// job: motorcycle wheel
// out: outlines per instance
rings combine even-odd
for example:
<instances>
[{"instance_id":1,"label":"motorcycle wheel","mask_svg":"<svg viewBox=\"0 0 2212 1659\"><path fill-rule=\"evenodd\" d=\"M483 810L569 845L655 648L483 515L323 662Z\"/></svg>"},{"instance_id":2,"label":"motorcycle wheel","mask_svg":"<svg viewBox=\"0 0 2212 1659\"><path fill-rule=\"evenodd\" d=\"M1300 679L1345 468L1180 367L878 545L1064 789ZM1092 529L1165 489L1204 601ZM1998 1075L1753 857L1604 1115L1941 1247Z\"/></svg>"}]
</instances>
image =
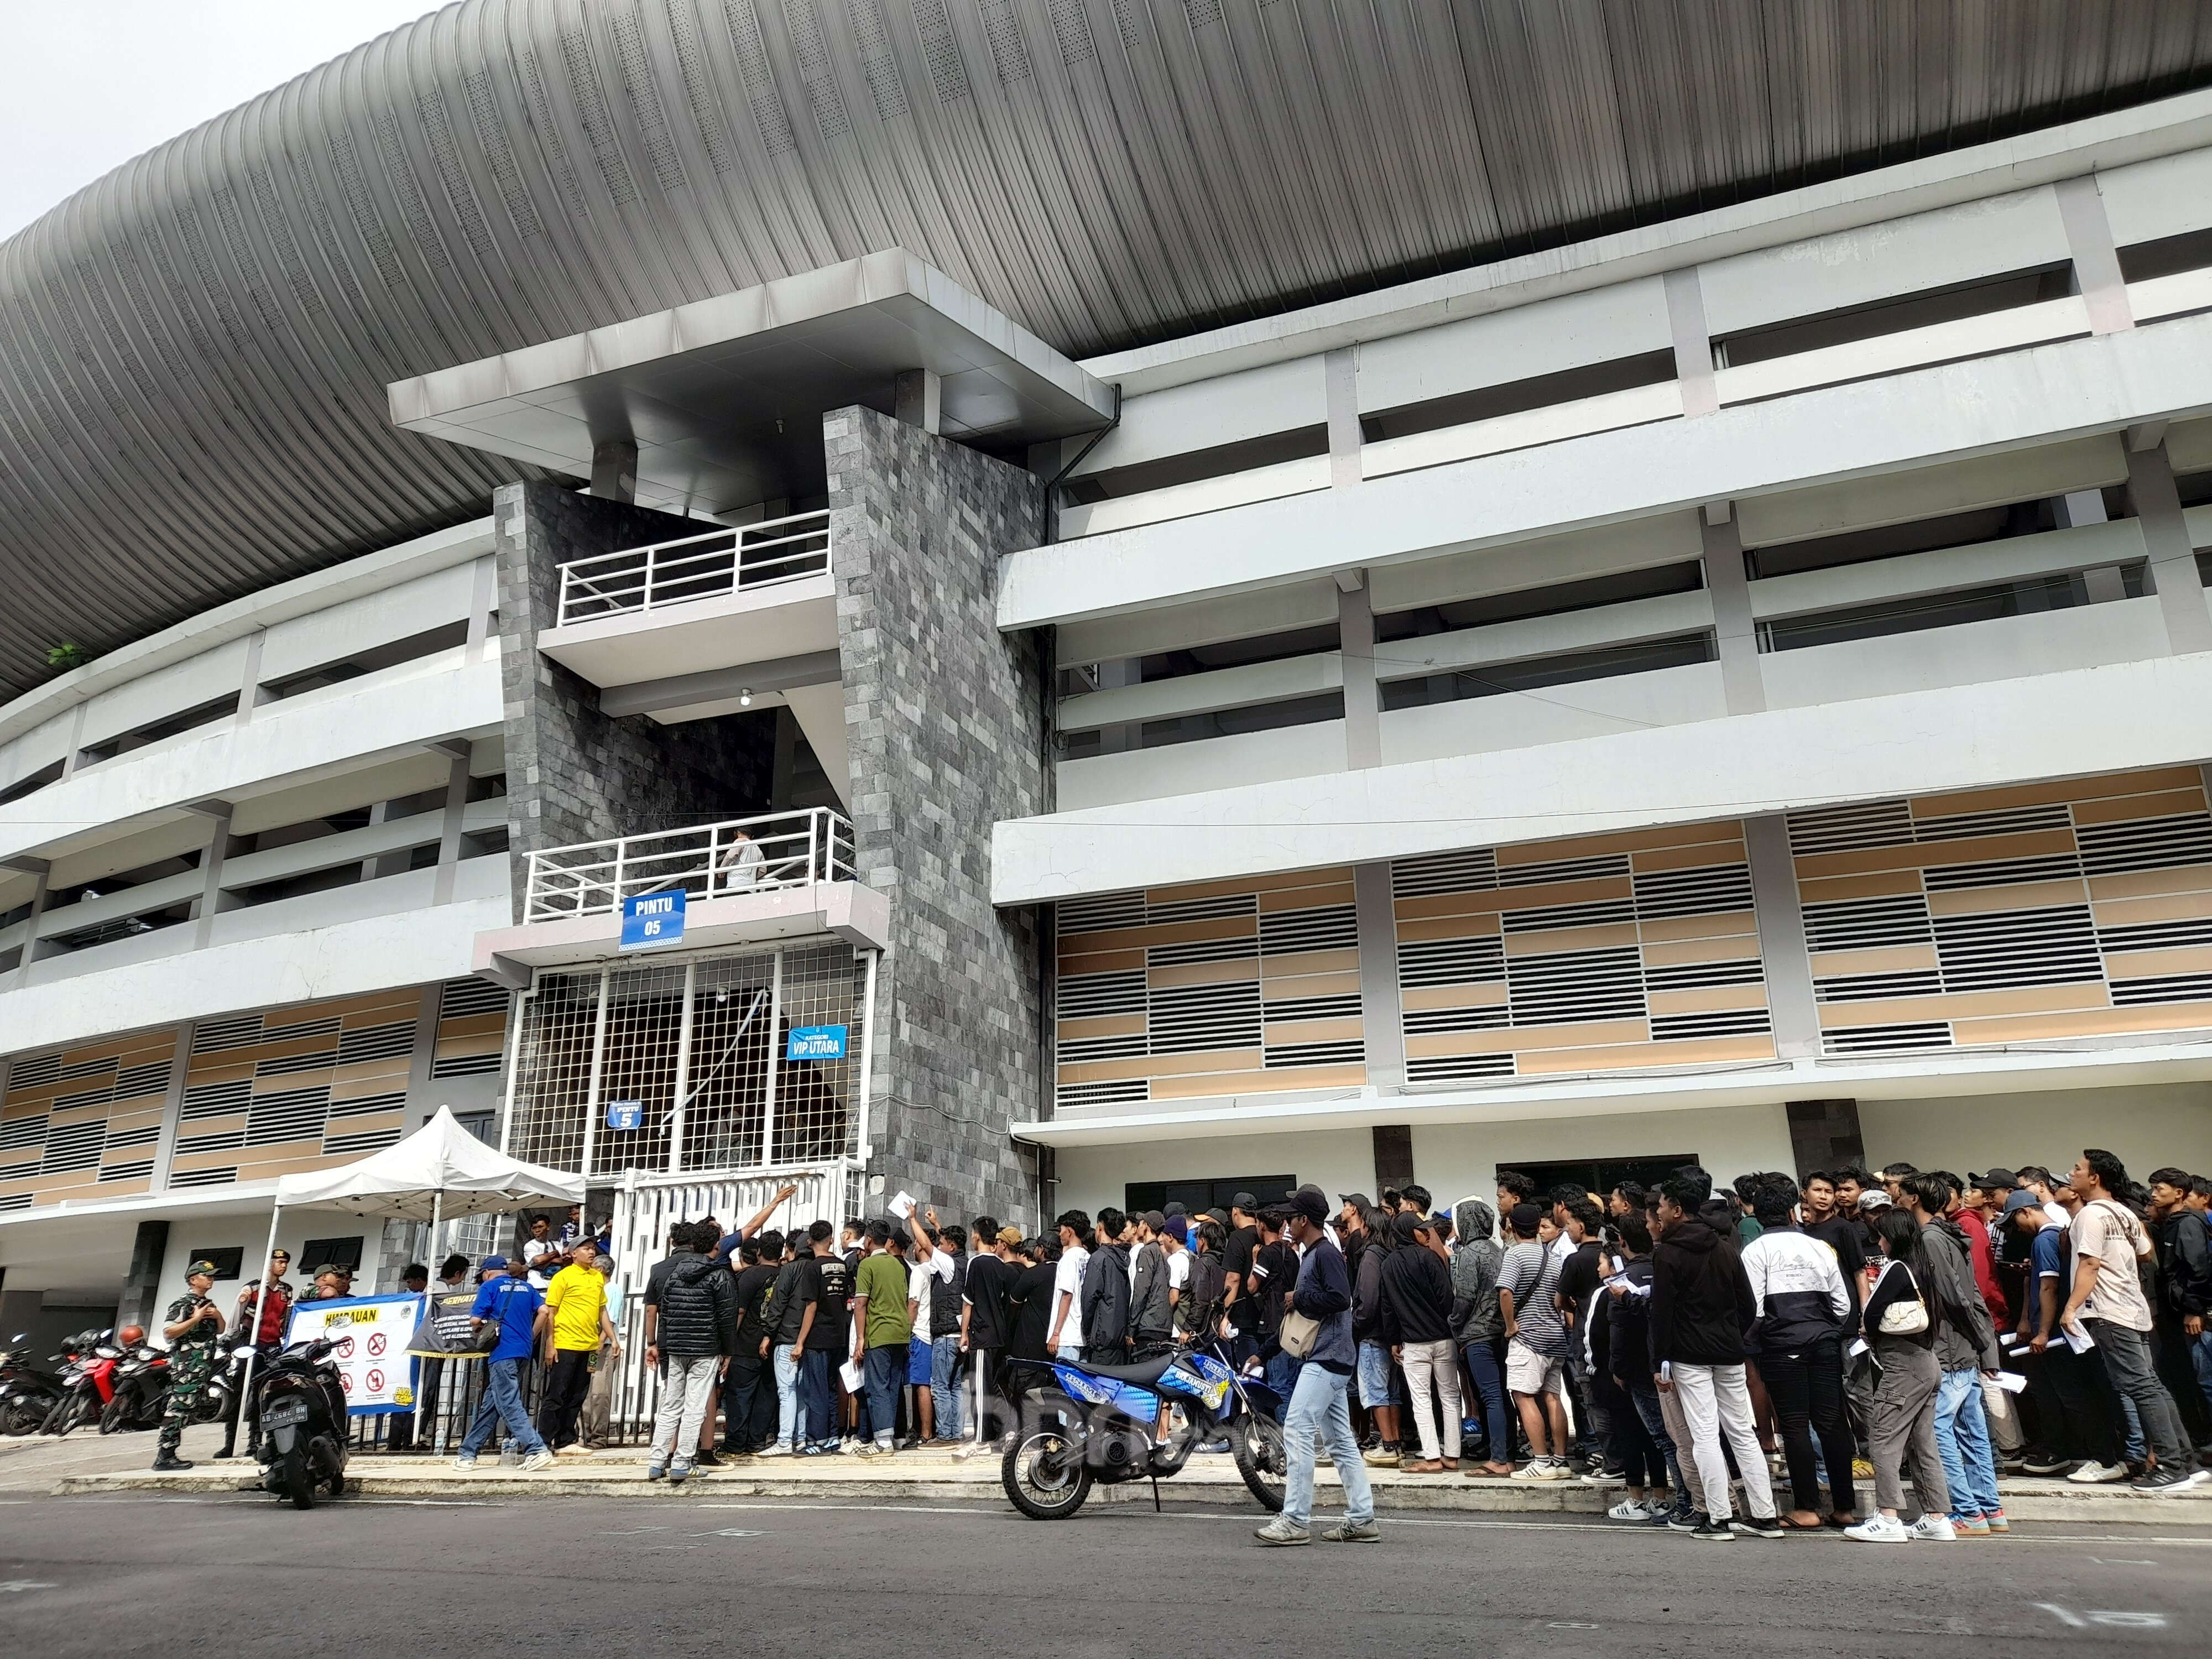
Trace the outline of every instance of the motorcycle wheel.
<instances>
[{"instance_id":1,"label":"motorcycle wheel","mask_svg":"<svg viewBox=\"0 0 2212 1659\"><path fill-rule=\"evenodd\" d=\"M64 1437L82 1423L88 1411L88 1396L81 1394L72 1394L57 1403L43 1423L41 1432Z\"/></svg>"},{"instance_id":2,"label":"motorcycle wheel","mask_svg":"<svg viewBox=\"0 0 2212 1659\"><path fill-rule=\"evenodd\" d=\"M224 1394L213 1389L203 1391L196 1400L190 1413L190 1421L197 1425L212 1423L222 1419L228 1402Z\"/></svg>"},{"instance_id":3,"label":"motorcycle wheel","mask_svg":"<svg viewBox=\"0 0 2212 1659\"><path fill-rule=\"evenodd\" d=\"M1286 1461L1280 1424L1257 1413L1244 1413L1231 1428L1229 1437L1235 1463L1248 1488L1264 1510L1279 1514L1284 1506L1286 1486Z\"/></svg>"},{"instance_id":4,"label":"motorcycle wheel","mask_svg":"<svg viewBox=\"0 0 2212 1659\"><path fill-rule=\"evenodd\" d=\"M0 1436L13 1437L29 1435L39 1431L49 1413L49 1408L37 1402L19 1401L9 1403L0 1413Z\"/></svg>"},{"instance_id":5,"label":"motorcycle wheel","mask_svg":"<svg viewBox=\"0 0 2212 1659\"><path fill-rule=\"evenodd\" d=\"M1002 1485L1014 1507L1030 1518L1048 1521L1072 1518L1085 1503L1094 1479L1089 1468L1079 1462L1058 1462L1071 1449L1057 1422L1051 1420L1052 1403L1048 1399L1040 1412L1024 1414L1029 1419L1002 1459ZM1073 1415L1073 1408L1062 1401L1061 1407Z\"/></svg>"},{"instance_id":6,"label":"motorcycle wheel","mask_svg":"<svg viewBox=\"0 0 2212 1659\"><path fill-rule=\"evenodd\" d=\"M100 1413L97 1426L98 1433L104 1436L135 1429L137 1425L131 1402L125 1396L118 1395L108 1402Z\"/></svg>"},{"instance_id":7,"label":"motorcycle wheel","mask_svg":"<svg viewBox=\"0 0 2212 1659\"><path fill-rule=\"evenodd\" d=\"M295 1510L312 1510L315 1504L315 1483L304 1445L296 1445L292 1452L287 1455L282 1474L284 1494Z\"/></svg>"},{"instance_id":8,"label":"motorcycle wheel","mask_svg":"<svg viewBox=\"0 0 2212 1659\"><path fill-rule=\"evenodd\" d=\"M348 1480L343 1473L339 1473L331 1476L328 1483L329 1493L332 1498L343 1497L349 1489Z\"/></svg>"}]
</instances>

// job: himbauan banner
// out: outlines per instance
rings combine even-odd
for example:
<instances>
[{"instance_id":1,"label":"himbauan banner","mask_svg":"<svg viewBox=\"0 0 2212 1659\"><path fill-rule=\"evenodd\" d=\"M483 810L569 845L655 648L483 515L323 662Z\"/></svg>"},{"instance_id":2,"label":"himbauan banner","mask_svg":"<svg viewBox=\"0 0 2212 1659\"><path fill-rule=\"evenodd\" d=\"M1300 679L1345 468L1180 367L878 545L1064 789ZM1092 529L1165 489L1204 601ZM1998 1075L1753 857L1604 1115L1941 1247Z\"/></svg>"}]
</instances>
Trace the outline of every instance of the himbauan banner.
<instances>
[{"instance_id":1,"label":"himbauan banner","mask_svg":"<svg viewBox=\"0 0 2212 1659\"><path fill-rule=\"evenodd\" d=\"M295 1305L287 1337L288 1345L327 1337L337 1343L331 1359L338 1368L349 1414L384 1414L412 1410L415 1400L413 1363L408 1352L423 1299L417 1295L404 1295L312 1302Z\"/></svg>"}]
</instances>

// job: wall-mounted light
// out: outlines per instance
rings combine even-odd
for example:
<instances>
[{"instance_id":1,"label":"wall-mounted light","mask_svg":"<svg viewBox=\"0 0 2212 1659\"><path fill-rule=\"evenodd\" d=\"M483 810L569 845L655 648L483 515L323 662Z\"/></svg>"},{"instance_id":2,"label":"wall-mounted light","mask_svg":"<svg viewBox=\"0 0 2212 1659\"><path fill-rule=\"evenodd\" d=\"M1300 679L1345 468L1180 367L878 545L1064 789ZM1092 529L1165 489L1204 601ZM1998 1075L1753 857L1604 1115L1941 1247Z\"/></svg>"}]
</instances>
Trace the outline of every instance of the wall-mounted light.
<instances>
[{"instance_id":1,"label":"wall-mounted light","mask_svg":"<svg viewBox=\"0 0 2212 1659\"><path fill-rule=\"evenodd\" d=\"M748 688L741 690L738 700L740 708L750 708L753 701L753 692Z\"/></svg>"}]
</instances>

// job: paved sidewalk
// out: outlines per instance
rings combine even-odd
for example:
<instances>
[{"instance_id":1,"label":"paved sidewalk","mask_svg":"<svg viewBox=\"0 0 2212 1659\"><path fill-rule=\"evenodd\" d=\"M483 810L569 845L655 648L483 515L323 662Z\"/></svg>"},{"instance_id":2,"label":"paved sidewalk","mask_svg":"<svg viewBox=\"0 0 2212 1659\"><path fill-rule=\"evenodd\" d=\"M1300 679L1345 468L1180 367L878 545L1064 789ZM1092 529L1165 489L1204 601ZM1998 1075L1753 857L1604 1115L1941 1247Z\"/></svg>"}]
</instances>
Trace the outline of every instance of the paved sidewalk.
<instances>
[{"instance_id":1,"label":"paved sidewalk","mask_svg":"<svg viewBox=\"0 0 2212 1659\"><path fill-rule=\"evenodd\" d=\"M854 1456L725 1459L720 1468L699 1470L681 1489L645 1480L642 1449L627 1448L559 1460L556 1468L531 1474L488 1457L471 1474L454 1471L450 1459L379 1455L354 1459L349 1470L364 1495L460 1498L612 1497L652 1501L708 1493L724 1498L1004 1502L998 1457L987 1454L966 1459L939 1449L908 1451L882 1460ZM0 1441L0 1489L78 1494L129 1490L222 1493L255 1485L250 1464L209 1461L219 1441L216 1430L188 1431L183 1451L198 1467L179 1474L152 1473L153 1434ZM1600 1515L1622 1496L1620 1488L1571 1482L1538 1484L1457 1475L1413 1475L1392 1469L1371 1469L1369 1474L1385 1510ZM2212 1525L2212 1485L2170 1498L2048 1480L2002 1480L2008 1514L2020 1520L2173 1525ZM1161 1497L1242 1504L1252 1502L1229 1456L1201 1455L1178 1475L1160 1483ZM1093 1502L1150 1502L1151 1482L1095 1488ZM1318 1484L1334 1486L1334 1471L1323 1466Z\"/></svg>"}]
</instances>

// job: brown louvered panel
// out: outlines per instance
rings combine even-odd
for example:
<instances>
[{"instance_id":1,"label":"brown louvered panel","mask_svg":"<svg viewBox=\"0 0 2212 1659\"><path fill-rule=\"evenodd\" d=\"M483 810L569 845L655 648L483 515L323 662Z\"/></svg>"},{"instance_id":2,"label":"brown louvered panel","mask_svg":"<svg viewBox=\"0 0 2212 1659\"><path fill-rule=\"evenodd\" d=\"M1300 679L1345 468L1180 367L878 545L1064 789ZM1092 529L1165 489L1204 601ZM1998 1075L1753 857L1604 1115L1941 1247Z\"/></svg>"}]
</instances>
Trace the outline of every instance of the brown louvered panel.
<instances>
[{"instance_id":1,"label":"brown louvered panel","mask_svg":"<svg viewBox=\"0 0 2212 1659\"><path fill-rule=\"evenodd\" d=\"M507 1016L503 1011L484 1014L444 1018L439 1021L437 1030L440 1040L468 1036L491 1036L503 1039L507 1028Z\"/></svg>"},{"instance_id":2,"label":"brown louvered panel","mask_svg":"<svg viewBox=\"0 0 2212 1659\"><path fill-rule=\"evenodd\" d=\"M1215 1097L1239 1094L1270 1094L1297 1090L1341 1089L1358 1086L1367 1081L1364 1065L1326 1067L1183 1074L1156 1079L1151 1088L1152 1099Z\"/></svg>"},{"instance_id":3,"label":"brown louvered panel","mask_svg":"<svg viewBox=\"0 0 2212 1659\"><path fill-rule=\"evenodd\" d=\"M1771 1036L1733 1036L1589 1048L1567 1048L1517 1054L1518 1071L1528 1075L1716 1064L1772 1059L1776 1054Z\"/></svg>"},{"instance_id":4,"label":"brown louvered panel","mask_svg":"<svg viewBox=\"0 0 2212 1659\"><path fill-rule=\"evenodd\" d=\"M1147 890L1143 896L1148 906L1158 907L1200 900L1321 887L1349 886L1354 878L1349 866L1328 869L1228 878Z\"/></svg>"},{"instance_id":5,"label":"brown louvered panel","mask_svg":"<svg viewBox=\"0 0 2212 1659\"><path fill-rule=\"evenodd\" d=\"M1158 1054L1115 1060L1092 1061L1063 1066L1059 1070L1062 1083L1110 1081L1231 1070L1259 1070L1263 1061L1263 1051L1258 1048L1180 1054Z\"/></svg>"},{"instance_id":6,"label":"brown louvered panel","mask_svg":"<svg viewBox=\"0 0 2212 1659\"><path fill-rule=\"evenodd\" d=\"M1757 939L1754 913L1745 910L1707 916L1673 917L1649 919L1638 922L1639 932L1647 947L1653 943L1724 939Z\"/></svg>"},{"instance_id":7,"label":"brown louvered panel","mask_svg":"<svg viewBox=\"0 0 2212 1659\"><path fill-rule=\"evenodd\" d=\"M1766 1005L1764 984L1753 983L1680 990L1649 989L1646 997L1652 1016L1732 1010L1765 1009Z\"/></svg>"},{"instance_id":8,"label":"brown louvered panel","mask_svg":"<svg viewBox=\"0 0 2212 1659\"><path fill-rule=\"evenodd\" d=\"M1257 938L1258 926L1255 912L1242 915L1211 918L1121 930L1109 934L1080 936L1061 941L1063 954L1081 954L1095 947L1093 941L1109 942L1114 951L1149 950L1157 946L1211 942L1243 938Z\"/></svg>"},{"instance_id":9,"label":"brown louvered panel","mask_svg":"<svg viewBox=\"0 0 2212 1659\"><path fill-rule=\"evenodd\" d=\"M1606 948L1634 948L1638 943L1638 929L1634 922L1626 922L1600 926L1554 929L1512 935L1504 939L1504 956L1512 957Z\"/></svg>"},{"instance_id":10,"label":"brown louvered panel","mask_svg":"<svg viewBox=\"0 0 2212 1659\"><path fill-rule=\"evenodd\" d=\"M1265 1042L1268 1046L1362 1039L1364 1033L1363 1022L1358 1016L1345 1018L1282 1021L1262 1020Z\"/></svg>"},{"instance_id":11,"label":"brown louvered panel","mask_svg":"<svg viewBox=\"0 0 2212 1659\"><path fill-rule=\"evenodd\" d=\"M1273 956L1262 958L1262 977L1268 981L1358 970L1357 949L1322 951Z\"/></svg>"},{"instance_id":12,"label":"brown louvered panel","mask_svg":"<svg viewBox=\"0 0 2212 1659\"><path fill-rule=\"evenodd\" d=\"M1695 824L1661 826L1516 845L1496 849L1495 856L1501 874L1510 868L1534 864L1613 854L1630 854L1650 850L1741 841L1743 834L1740 820L1723 820Z\"/></svg>"},{"instance_id":13,"label":"brown louvered panel","mask_svg":"<svg viewBox=\"0 0 2212 1659\"><path fill-rule=\"evenodd\" d=\"M1499 980L1476 983L1402 988L1401 993L1401 1004L1407 1011L1418 1011L1505 1006L1508 994L1505 981Z\"/></svg>"},{"instance_id":14,"label":"brown louvered panel","mask_svg":"<svg viewBox=\"0 0 2212 1659\"><path fill-rule=\"evenodd\" d=\"M1466 915L1452 915L1426 919L1399 920L1396 936L1401 942L1496 936L1503 933L1500 919L1494 914Z\"/></svg>"},{"instance_id":15,"label":"brown louvered panel","mask_svg":"<svg viewBox=\"0 0 2212 1659\"><path fill-rule=\"evenodd\" d=\"M1646 935L1641 951L1647 968L1660 967L1756 958L1759 953L1756 931L1749 928L1709 937L1657 940Z\"/></svg>"},{"instance_id":16,"label":"brown louvered panel","mask_svg":"<svg viewBox=\"0 0 2212 1659\"><path fill-rule=\"evenodd\" d=\"M361 1085L404 1086L410 1073L411 1056L400 1056L392 1058L340 1064L331 1068L328 1074L334 1093L341 1089Z\"/></svg>"},{"instance_id":17,"label":"brown louvered panel","mask_svg":"<svg viewBox=\"0 0 2212 1659\"><path fill-rule=\"evenodd\" d=\"M1091 1037L1140 1036L1145 1032L1146 1022L1143 1013L1098 1016L1062 1019L1057 1022L1056 1036L1061 1042Z\"/></svg>"},{"instance_id":18,"label":"brown louvered panel","mask_svg":"<svg viewBox=\"0 0 2212 1659\"><path fill-rule=\"evenodd\" d=\"M1631 866L1638 873L1745 861L1746 855L1740 835L1720 841L1680 847L1658 848L1632 854Z\"/></svg>"},{"instance_id":19,"label":"brown louvered panel","mask_svg":"<svg viewBox=\"0 0 2212 1659\"><path fill-rule=\"evenodd\" d=\"M1141 950L1119 950L1102 951L1070 951L1063 949L1058 960L1058 971L1062 977L1128 970L1143 971L1146 965L1145 952Z\"/></svg>"},{"instance_id":20,"label":"brown louvered panel","mask_svg":"<svg viewBox=\"0 0 2212 1659\"><path fill-rule=\"evenodd\" d=\"M1176 964L1145 969L1141 955L1134 965L1144 971L1147 985L1152 988L1167 988L1200 984L1260 980L1262 963L1255 957L1238 961Z\"/></svg>"},{"instance_id":21,"label":"brown louvered panel","mask_svg":"<svg viewBox=\"0 0 2212 1659\"><path fill-rule=\"evenodd\" d=\"M1306 888L1267 890L1255 894L1257 911L1263 915L1329 905L1347 905L1354 902L1354 885L1349 879Z\"/></svg>"},{"instance_id":22,"label":"brown louvered panel","mask_svg":"<svg viewBox=\"0 0 2212 1659\"><path fill-rule=\"evenodd\" d=\"M2212 1004L2212 818L2195 768L2170 768L1790 815L1790 823L1826 1047L1832 1052L1907 1051L1981 1043L2200 1029ZM1839 878L1840 871L1879 866L1890 884Z\"/></svg>"}]
</instances>

